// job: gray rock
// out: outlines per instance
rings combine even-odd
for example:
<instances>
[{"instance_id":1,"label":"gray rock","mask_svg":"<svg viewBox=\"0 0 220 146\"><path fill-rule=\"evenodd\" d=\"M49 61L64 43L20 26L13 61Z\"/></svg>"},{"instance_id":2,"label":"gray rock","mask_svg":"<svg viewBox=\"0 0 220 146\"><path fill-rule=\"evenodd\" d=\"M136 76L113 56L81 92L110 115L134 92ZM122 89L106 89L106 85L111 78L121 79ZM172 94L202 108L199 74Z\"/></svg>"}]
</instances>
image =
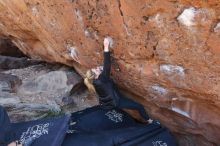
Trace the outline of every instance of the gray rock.
<instances>
[{"instance_id":1,"label":"gray rock","mask_svg":"<svg viewBox=\"0 0 220 146\"><path fill-rule=\"evenodd\" d=\"M20 89L20 92L22 92L22 94L34 94L38 93L45 92L49 93L58 91L63 90L69 90L67 89L72 88L72 85L67 85L67 76L65 72L61 71L53 71L46 74L40 76L30 81L28 81L24 82Z\"/></svg>"},{"instance_id":2,"label":"gray rock","mask_svg":"<svg viewBox=\"0 0 220 146\"><path fill-rule=\"evenodd\" d=\"M20 85L21 85L21 80L16 76L8 74L0 73L0 92L15 92L16 88Z\"/></svg>"},{"instance_id":3,"label":"gray rock","mask_svg":"<svg viewBox=\"0 0 220 146\"><path fill-rule=\"evenodd\" d=\"M62 94L68 94L74 86L78 84L80 82L82 82L82 80L80 76L73 72L59 71L51 71L51 72L38 76L37 77L27 81L24 81L22 85L19 89L19 93L25 95L30 95L43 93L52 94L57 93L57 95ZM71 81L68 80L71 79Z\"/></svg>"},{"instance_id":4,"label":"gray rock","mask_svg":"<svg viewBox=\"0 0 220 146\"><path fill-rule=\"evenodd\" d=\"M54 115L58 115L61 111L61 109L56 105L41 104L31 103L19 103L14 106L15 107L7 108L9 112L8 113L10 117L11 121L17 122L22 121L29 121L38 119L49 116Z\"/></svg>"},{"instance_id":5,"label":"gray rock","mask_svg":"<svg viewBox=\"0 0 220 146\"><path fill-rule=\"evenodd\" d=\"M44 63L30 66L25 68L13 69L0 72L0 105L5 106L9 114L10 118L13 122L34 120L45 117L52 116L64 113L69 113L77 111L97 104L97 101L91 98L87 98L89 95L87 89L83 83L83 79L71 68L62 65L48 64Z\"/></svg>"}]
</instances>

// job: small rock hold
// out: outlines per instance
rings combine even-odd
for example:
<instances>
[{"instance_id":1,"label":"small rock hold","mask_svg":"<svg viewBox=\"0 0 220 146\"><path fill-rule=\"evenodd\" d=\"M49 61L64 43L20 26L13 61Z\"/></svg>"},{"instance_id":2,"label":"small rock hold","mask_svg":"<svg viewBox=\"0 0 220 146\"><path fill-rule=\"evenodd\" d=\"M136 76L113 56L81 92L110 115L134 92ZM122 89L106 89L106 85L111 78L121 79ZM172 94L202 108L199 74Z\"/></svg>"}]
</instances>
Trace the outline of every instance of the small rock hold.
<instances>
[{"instance_id":1,"label":"small rock hold","mask_svg":"<svg viewBox=\"0 0 220 146\"><path fill-rule=\"evenodd\" d=\"M194 23L195 19L194 21L196 10L194 7L190 7L190 8L184 10L181 14L177 19L180 23L184 25L189 27L195 25L195 21Z\"/></svg>"},{"instance_id":2,"label":"small rock hold","mask_svg":"<svg viewBox=\"0 0 220 146\"><path fill-rule=\"evenodd\" d=\"M185 71L183 67L175 65L165 64L164 64L160 66L160 71L164 73L169 75L173 74L177 74L181 76L184 76L185 75Z\"/></svg>"},{"instance_id":3,"label":"small rock hold","mask_svg":"<svg viewBox=\"0 0 220 146\"><path fill-rule=\"evenodd\" d=\"M219 22L214 29L214 32L220 32L220 22Z\"/></svg>"},{"instance_id":4,"label":"small rock hold","mask_svg":"<svg viewBox=\"0 0 220 146\"><path fill-rule=\"evenodd\" d=\"M31 8L33 15L35 15L35 17L38 13L39 12L36 6L34 6Z\"/></svg>"},{"instance_id":5,"label":"small rock hold","mask_svg":"<svg viewBox=\"0 0 220 146\"><path fill-rule=\"evenodd\" d=\"M84 32L86 37L90 37L91 35L89 31L89 30L86 29Z\"/></svg>"},{"instance_id":6,"label":"small rock hold","mask_svg":"<svg viewBox=\"0 0 220 146\"><path fill-rule=\"evenodd\" d=\"M68 85L67 82L68 81L67 74L63 71L52 71L48 73L43 75L39 76L33 80L27 81L24 82L24 83L19 90L19 93L30 95L33 94L45 92L50 93L61 91L59 92L64 91L67 89L71 90L72 86L73 85Z\"/></svg>"},{"instance_id":7,"label":"small rock hold","mask_svg":"<svg viewBox=\"0 0 220 146\"><path fill-rule=\"evenodd\" d=\"M69 54L72 58L73 59L77 62L80 63L77 50L75 46L69 46L68 44L67 48L69 52Z\"/></svg>"},{"instance_id":8,"label":"small rock hold","mask_svg":"<svg viewBox=\"0 0 220 146\"><path fill-rule=\"evenodd\" d=\"M145 20L143 21L148 21L149 17L147 16L145 16L141 17Z\"/></svg>"},{"instance_id":9,"label":"small rock hold","mask_svg":"<svg viewBox=\"0 0 220 146\"><path fill-rule=\"evenodd\" d=\"M75 9L75 14L81 26L84 27L83 18L80 11L81 10Z\"/></svg>"},{"instance_id":10,"label":"small rock hold","mask_svg":"<svg viewBox=\"0 0 220 146\"><path fill-rule=\"evenodd\" d=\"M164 88L159 85L155 85L151 87L153 90L155 92L161 95L163 95L167 94L167 89Z\"/></svg>"}]
</instances>

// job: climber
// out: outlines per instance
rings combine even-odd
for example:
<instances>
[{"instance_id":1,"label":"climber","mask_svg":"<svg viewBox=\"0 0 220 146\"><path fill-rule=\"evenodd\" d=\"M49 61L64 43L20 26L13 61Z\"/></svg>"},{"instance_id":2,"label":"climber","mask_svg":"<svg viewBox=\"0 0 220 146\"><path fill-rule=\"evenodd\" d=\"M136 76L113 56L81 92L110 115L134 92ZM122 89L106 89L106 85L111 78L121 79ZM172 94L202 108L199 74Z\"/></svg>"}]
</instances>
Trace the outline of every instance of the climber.
<instances>
[{"instance_id":1,"label":"climber","mask_svg":"<svg viewBox=\"0 0 220 146\"><path fill-rule=\"evenodd\" d=\"M99 98L99 102L103 107L104 108L110 108L117 107L122 109L126 109L137 110L142 117L145 121L149 120L149 118L146 113L144 107L140 104L124 96L118 89L116 85L110 77L111 63L110 53L109 49L111 45L112 40L108 37L104 39L104 67L98 67L87 71L86 76L84 80L85 85L87 86L89 90L98 94Z\"/></svg>"}]
</instances>

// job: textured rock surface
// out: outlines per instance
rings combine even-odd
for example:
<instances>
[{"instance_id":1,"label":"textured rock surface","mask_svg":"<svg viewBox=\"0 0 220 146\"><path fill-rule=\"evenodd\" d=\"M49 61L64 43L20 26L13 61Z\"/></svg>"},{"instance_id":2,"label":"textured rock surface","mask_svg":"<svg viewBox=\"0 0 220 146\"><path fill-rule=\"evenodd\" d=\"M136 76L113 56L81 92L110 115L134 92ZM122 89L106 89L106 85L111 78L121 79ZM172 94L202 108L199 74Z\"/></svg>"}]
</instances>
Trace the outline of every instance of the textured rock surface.
<instances>
[{"instance_id":1,"label":"textured rock surface","mask_svg":"<svg viewBox=\"0 0 220 146\"><path fill-rule=\"evenodd\" d=\"M9 113L11 120L15 122L22 121L27 121L37 119L48 116L53 116L59 114L72 112L80 110L98 103L93 98L89 98L88 91L84 88L79 88L73 92L72 89L82 84L82 79L79 75L75 73L73 69L64 66L52 64L54 65L45 64L34 65L29 67L4 71L1 71L4 73L0 73L0 105L5 107Z\"/></svg>"},{"instance_id":2,"label":"textured rock surface","mask_svg":"<svg viewBox=\"0 0 220 146\"><path fill-rule=\"evenodd\" d=\"M39 0L0 0L0 33L4 36L12 40L24 53L34 58L55 62L60 62L75 67L82 76L86 69L100 65L102 60L102 41L104 36L111 36L114 40L113 59L114 57L113 73L113 77L125 90L133 92L135 98L145 104L146 108L152 117L158 119L169 128L178 136L180 144L184 146L192 146L196 145L203 146L207 146L220 144L220 99L220 28L220 5L219 0L126 0L85 0L81 1L77 0L55 0L51 1Z\"/></svg>"}]
</instances>

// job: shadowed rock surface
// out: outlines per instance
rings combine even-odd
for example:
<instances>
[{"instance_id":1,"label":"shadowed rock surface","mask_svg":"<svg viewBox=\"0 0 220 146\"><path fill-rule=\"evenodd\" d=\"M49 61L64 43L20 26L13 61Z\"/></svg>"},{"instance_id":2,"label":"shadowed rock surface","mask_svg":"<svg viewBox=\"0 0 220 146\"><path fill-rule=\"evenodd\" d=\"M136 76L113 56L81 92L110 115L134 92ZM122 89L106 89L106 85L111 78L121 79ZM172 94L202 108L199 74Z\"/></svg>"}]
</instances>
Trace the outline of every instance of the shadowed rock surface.
<instances>
[{"instance_id":1,"label":"shadowed rock surface","mask_svg":"<svg viewBox=\"0 0 220 146\"><path fill-rule=\"evenodd\" d=\"M37 60L32 60L25 57L20 58L8 56L1 56L0 54L0 69L2 70L15 69L20 68L24 68L28 66L39 64L42 62Z\"/></svg>"},{"instance_id":2,"label":"shadowed rock surface","mask_svg":"<svg viewBox=\"0 0 220 146\"><path fill-rule=\"evenodd\" d=\"M12 43L10 39L2 37L1 36L0 34L0 55L7 56L21 57L25 57L25 55Z\"/></svg>"},{"instance_id":3,"label":"shadowed rock surface","mask_svg":"<svg viewBox=\"0 0 220 146\"><path fill-rule=\"evenodd\" d=\"M220 145L220 99L220 5L219 0L118 0L104 0L100 1L96 0L67 0L63 1L57 0L50 1L40 0L27 1L23 0L0 0L0 34L11 39L13 43L23 51L27 55L33 58L54 62L58 62L73 66L83 76L87 68L88 69L102 64L102 41L105 36L110 36L114 39L113 50L113 67L112 69L113 77L120 87L130 94L132 98L136 99L145 105L146 109L153 118L158 119L175 133L179 140L180 145L185 146L201 146Z\"/></svg>"}]
</instances>

